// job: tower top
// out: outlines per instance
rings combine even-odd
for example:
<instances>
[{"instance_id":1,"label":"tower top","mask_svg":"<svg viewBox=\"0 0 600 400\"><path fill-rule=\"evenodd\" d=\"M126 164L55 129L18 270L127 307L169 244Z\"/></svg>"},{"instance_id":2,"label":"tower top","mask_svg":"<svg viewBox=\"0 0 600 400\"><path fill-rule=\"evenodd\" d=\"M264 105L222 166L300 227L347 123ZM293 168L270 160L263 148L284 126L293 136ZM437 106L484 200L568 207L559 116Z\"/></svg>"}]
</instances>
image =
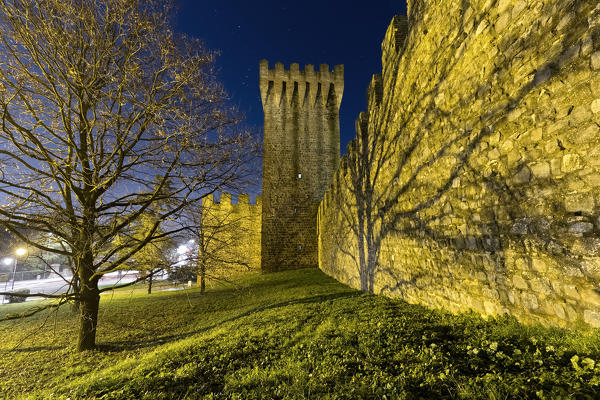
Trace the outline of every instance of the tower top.
<instances>
[{"instance_id":1,"label":"tower top","mask_svg":"<svg viewBox=\"0 0 600 400\"><path fill-rule=\"evenodd\" d=\"M330 91L332 85L338 109L340 108L344 85L344 65L336 65L331 72L328 64L320 64L319 71L315 71L313 64L306 64L304 70L300 70L299 63L292 63L289 70L285 70L283 63L279 62L275 63L274 69L269 69L269 62L264 59L260 61L259 72L259 83L263 107L272 99L278 106L284 95L289 105L294 94L294 91L297 83L298 98L303 106L307 99L312 107L316 106L316 100L319 90L321 95L323 105L326 105L332 93Z\"/></svg>"}]
</instances>

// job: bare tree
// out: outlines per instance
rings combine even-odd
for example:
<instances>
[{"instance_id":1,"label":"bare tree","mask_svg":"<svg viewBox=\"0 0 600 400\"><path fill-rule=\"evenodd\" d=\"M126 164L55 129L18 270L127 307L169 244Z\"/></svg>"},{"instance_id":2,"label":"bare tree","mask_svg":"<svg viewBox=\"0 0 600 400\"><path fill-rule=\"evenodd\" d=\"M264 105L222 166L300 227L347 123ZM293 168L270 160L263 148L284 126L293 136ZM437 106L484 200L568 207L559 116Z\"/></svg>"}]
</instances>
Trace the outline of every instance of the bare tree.
<instances>
[{"instance_id":1,"label":"bare tree","mask_svg":"<svg viewBox=\"0 0 600 400\"><path fill-rule=\"evenodd\" d=\"M2 115L0 130L0 224L32 247L72 258L79 287L78 292L60 296L57 306L73 298L81 303L77 350L94 349L100 294L98 283L102 275L116 269L147 245L181 229L170 223L183 209L213 191L230 185L243 171L250 136L236 129L239 117L225 106L226 96L213 71L215 54L206 49L200 41L175 34L169 25L170 2L161 0L85 0L65 2L61 0L0 0L0 111ZM168 201L134 247L128 242L115 246L113 241L155 204ZM50 247L22 233L25 229L53 235L65 248Z\"/></svg>"}]
</instances>

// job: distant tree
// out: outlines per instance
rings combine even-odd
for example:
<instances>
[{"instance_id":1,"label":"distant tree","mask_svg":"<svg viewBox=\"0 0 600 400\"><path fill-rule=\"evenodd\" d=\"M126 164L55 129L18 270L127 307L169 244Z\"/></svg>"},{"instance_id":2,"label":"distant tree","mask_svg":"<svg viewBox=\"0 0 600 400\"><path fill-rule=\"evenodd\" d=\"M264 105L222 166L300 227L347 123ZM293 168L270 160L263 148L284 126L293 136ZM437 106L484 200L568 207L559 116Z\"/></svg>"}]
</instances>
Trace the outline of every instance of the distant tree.
<instances>
[{"instance_id":1,"label":"distant tree","mask_svg":"<svg viewBox=\"0 0 600 400\"><path fill-rule=\"evenodd\" d=\"M123 266L129 269L135 269L141 273L140 278L146 280L148 284L148 294L151 294L154 275L171 267L174 261L170 254L175 245L173 239L164 233L165 228L160 226L160 221L158 221L159 216L169 209L170 199L169 195L173 190L172 184L168 181L162 182L163 178L157 175L154 179L154 184L162 200L155 202L135 221L130 225L128 230L122 232L115 238L114 245L121 249L115 256L121 256L134 248L138 247L158 222L159 225L155 233L156 238L145 245L137 252L134 258L129 258Z\"/></svg>"},{"instance_id":2,"label":"distant tree","mask_svg":"<svg viewBox=\"0 0 600 400\"><path fill-rule=\"evenodd\" d=\"M99 279L138 254L147 245L175 233L167 222L205 195L233 184L244 172L246 158L250 153L250 136L236 128L240 118L225 106L227 98L213 71L215 56L199 40L178 35L170 28L171 2L164 0L43 0L0 0L0 110L2 117L0 129L0 229L6 229L30 246L72 259L79 291L60 296L54 307L72 299L81 302L77 350L94 349L100 296ZM146 225L135 246L128 242L113 246L117 235L129 231L142 216L167 197L170 201ZM64 247L48 246L44 241L35 239L51 233ZM25 228L43 235L22 235Z\"/></svg>"},{"instance_id":3,"label":"distant tree","mask_svg":"<svg viewBox=\"0 0 600 400\"><path fill-rule=\"evenodd\" d=\"M145 245L136 253L134 258L130 258L124 265L129 269L133 269L140 272L140 278L146 280L148 285L148 294L151 294L154 275L162 271L168 270L172 265L174 261L171 256L171 252L174 246L174 242L172 238L163 234L163 230L159 228L156 232L157 239L151 241ZM137 247L147 236L149 231L152 230L156 223L156 216L151 214L146 213L141 216L133 225L130 233L124 233L119 235L114 243L122 249L120 254Z\"/></svg>"}]
</instances>

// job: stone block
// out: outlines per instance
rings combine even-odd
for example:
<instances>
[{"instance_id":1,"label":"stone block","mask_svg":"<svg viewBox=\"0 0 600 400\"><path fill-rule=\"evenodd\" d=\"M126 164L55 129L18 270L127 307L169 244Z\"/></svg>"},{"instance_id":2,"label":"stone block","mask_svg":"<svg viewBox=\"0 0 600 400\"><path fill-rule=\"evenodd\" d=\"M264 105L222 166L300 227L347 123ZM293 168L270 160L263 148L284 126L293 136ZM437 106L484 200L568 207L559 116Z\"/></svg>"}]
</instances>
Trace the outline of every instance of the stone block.
<instances>
[{"instance_id":1,"label":"stone block","mask_svg":"<svg viewBox=\"0 0 600 400\"><path fill-rule=\"evenodd\" d=\"M584 276L582 272L579 268L571 266L566 265L562 267L565 275L570 277L583 278Z\"/></svg>"},{"instance_id":2,"label":"stone block","mask_svg":"<svg viewBox=\"0 0 600 400\"><path fill-rule=\"evenodd\" d=\"M583 164L581 157L577 154L565 154L562 158L561 171L565 173L576 171L582 168Z\"/></svg>"},{"instance_id":3,"label":"stone block","mask_svg":"<svg viewBox=\"0 0 600 400\"><path fill-rule=\"evenodd\" d=\"M595 328L600 327L600 312L592 310L585 310L584 313L584 321L591 326Z\"/></svg>"},{"instance_id":4,"label":"stone block","mask_svg":"<svg viewBox=\"0 0 600 400\"><path fill-rule=\"evenodd\" d=\"M600 289L587 289L582 291L582 300L587 303L592 305L597 308L600 308Z\"/></svg>"},{"instance_id":5,"label":"stone block","mask_svg":"<svg viewBox=\"0 0 600 400\"><path fill-rule=\"evenodd\" d=\"M575 15L573 12L569 12L564 15L559 22L556 28L559 32L560 32L567 28L568 27L570 22L574 19Z\"/></svg>"},{"instance_id":6,"label":"stone block","mask_svg":"<svg viewBox=\"0 0 600 400\"><path fill-rule=\"evenodd\" d=\"M592 54L591 59L591 65L593 70L600 70L600 51L596 51L596 52Z\"/></svg>"},{"instance_id":7,"label":"stone block","mask_svg":"<svg viewBox=\"0 0 600 400\"><path fill-rule=\"evenodd\" d=\"M577 178L579 177L571 176L566 182L566 191L570 193L580 193L584 192L587 188L585 184L582 179Z\"/></svg>"},{"instance_id":8,"label":"stone block","mask_svg":"<svg viewBox=\"0 0 600 400\"><path fill-rule=\"evenodd\" d=\"M511 13L513 19L517 19L521 13L527 6L527 2L523 0L519 0L514 3L514 6Z\"/></svg>"},{"instance_id":9,"label":"stone block","mask_svg":"<svg viewBox=\"0 0 600 400\"><path fill-rule=\"evenodd\" d=\"M543 132L542 128L535 128L537 129L533 129L530 133L530 140L533 144L534 143L541 141L543 136Z\"/></svg>"},{"instance_id":10,"label":"stone block","mask_svg":"<svg viewBox=\"0 0 600 400\"><path fill-rule=\"evenodd\" d=\"M600 186L600 174L598 173L592 173L583 177L584 180L588 186L595 187Z\"/></svg>"},{"instance_id":11,"label":"stone block","mask_svg":"<svg viewBox=\"0 0 600 400\"><path fill-rule=\"evenodd\" d=\"M527 271L530 269L529 264L529 258L516 258L515 261L515 267L519 270L523 271Z\"/></svg>"},{"instance_id":12,"label":"stone block","mask_svg":"<svg viewBox=\"0 0 600 400\"><path fill-rule=\"evenodd\" d=\"M498 300L500 297L500 295L498 291L494 289L486 288L485 287L482 289L482 293L486 298L491 299Z\"/></svg>"},{"instance_id":13,"label":"stone block","mask_svg":"<svg viewBox=\"0 0 600 400\"><path fill-rule=\"evenodd\" d=\"M547 271L548 267L545 260L541 258L534 257L533 259L532 257L532 269L537 272L543 273Z\"/></svg>"},{"instance_id":14,"label":"stone block","mask_svg":"<svg viewBox=\"0 0 600 400\"><path fill-rule=\"evenodd\" d=\"M558 281L554 280L555 281L551 281L551 283L553 291L559 294L562 294L562 290L561 289L562 283Z\"/></svg>"},{"instance_id":15,"label":"stone block","mask_svg":"<svg viewBox=\"0 0 600 400\"><path fill-rule=\"evenodd\" d=\"M576 311L572 306L567 304L567 305L564 306L567 316L567 319L572 322L577 320L578 316L577 312Z\"/></svg>"},{"instance_id":16,"label":"stone block","mask_svg":"<svg viewBox=\"0 0 600 400\"><path fill-rule=\"evenodd\" d=\"M503 13L506 10L512 5L513 1L511 0L499 0L498 5L498 11L499 13ZM510 10L508 10L507 15L510 15Z\"/></svg>"},{"instance_id":17,"label":"stone block","mask_svg":"<svg viewBox=\"0 0 600 400\"><path fill-rule=\"evenodd\" d=\"M495 303L488 301L484 301L483 306L484 306L484 310L486 314L495 315L499 313L499 311L500 307Z\"/></svg>"},{"instance_id":18,"label":"stone block","mask_svg":"<svg viewBox=\"0 0 600 400\"><path fill-rule=\"evenodd\" d=\"M494 148L488 152L488 159L492 160L496 160L499 159L501 154L497 148Z\"/></svg>"},{"instance_id":19,"label":"stone block","mask_svg":"<svg viewBox=\"0 0 600 400\"><path fill-rule=\"evenodd\" d=\"M489 24L489 23L487 20L483 19L479 24L475 32L475 34L476 36L481 34L482 33L488 28Z\"/></svg>"},{"instance_id":20,"label":"stone block","mask_svg":"<svg viewBox=\"0 0 600 400\"><path fill-rule=\"evenodd\" d=\"M592 213L595 205L593 194L589 193L581 193L575 194L567 195L564 201L565 208L567 212L581 212Z\"/></svg>"},{"instance_id":21,"label":"stone block","mask_svg":"<svg viewBox=\"0 0 600 400\"><path fill-rule=\"evenodd\" d=\"M529 230L529 222L526 220L519 220L512 225L511 229L511 233L517 235L524 235L528 234Z\"/></svg>"},{"instance_id":22,"label":"stone block","mask_svg":"<svg viewBox=\"0 0 600 400\"><path fill-rule=\"evenodd\" d=\"M524 110L520 108L516 108L514 109L508 113L507 118L508 121L511 122L517 121L521 116L523 114Z\"/></svg>"},{"instance_id":23,"label":"stone block","mask_svg":"<svg viewBox=\"0 0 600 400\"><path fill-rule=\"evenodd\" d=\"M517 163L521 160L521 155L519 151L515 149L514 149L507 154L507 161L509 168L511 168L515 167Z\"/></svg>"},{"instance_id":24,"label":"stone block","mask_svg":"<svg viewBox=\"0 0 600 400\"><path fill-rule=\"evenodd\" d=\"M531 171L536 178L540 178L541 179L546 178L550 176L550 165L546 162L539 162L541 163L530 164L529 166Z\"/></svg>"},{"instance_id":25,"label":"stone block","mask_svg":"<svg viewBox=\"0 0 600 400\"><path fill-rule=\"evenodd\" d=\"M563 320L567 320L567 316L564 308L563 305L557 303L553 303L554 314L559 318Z\"/></svg>"},{"instance_id":26,"label":"stone block","mask_svg":"<svg viewBox=\"0 0 600 400\"><path fill-rule=\"evenodd\" d=\"M582 267L586 272L592 276L597 279L600 278L600 257L592 257L590 258L584 259L582 262Z\"/></svg>"},{"instance_id":27,"label":"stone block","mask_svg":"<svg viewBox=\"0 0 600 400\"><path fill-rule=\"evenodd\" d=\"M539 295L538 302L539 300L539 305L538 312L539 312L551 317L554 317L555 315L554 303L550 301L546 300L544 295Z\"/></svg>"},{"instance_id":28,"label":"stone block","mask_svg":"<svg viewBox=\"0 0 600 400\"><path fill-rule=\"evenodd\" d=\"M591 103L591 109L594 114L600 113L600 98L596 99Z\"/></svg>"},{"instance_id":29,"label":"stone block","mask_svg":"<svg viewBox=\"0 0 600 400\"><path fill-rule=\"evenodd\" d=\"M563 285L563 291L566 296L576 300L579 300L581 296L580 295L576 286L572 285Z\"/></svg>"},{"instance_id":30,"label":"stone block","mask_svg":"<svg viewBox=\"0 0 600 400\"><path fill-rule=\"evenodd\" d=\"M524 278L520 275L514 275L513 278L513 283L516 288L523 290L528 289L528 285Z\"/></svg>"},{"instance_id":31,"label":"stone block","mask_svg":"<svg viewBox=\"0 0 600 400\"><path fill-rule=\"evenodd\" d=\"M544 149L546 153L553 153L559 150L558 143L554 140L548 140L544 145ZM560 164L559 167L560 169Z\"/></svg>"},{"instance_id":32,"label":"stone block","mask_svg":"<svg viewBox=\"0 0 600 400\"><path fill-rule=\"evenodd\" d=\"M573 109L570 116L572 120L574 120L576 124L581 124L582 122L589 121L591 118L592 114L589 108L585 105L579 105Z\"/></svg>"},{"instance_id":33,"label":"stone block","mask_svg":"<svg viewBox=\"0 0 600 400\"><path fill-rule=\"evenodd\" d=\"M588 36L583 40L581 50L582 56L586 57L590 54L593 49L593 41L591 37L592 36Z\"/></svg>"},{"instance_id":34,"label":"stone block","mask_svg":"<svg viewBox=\"0 0 600 400\"><path fill-rule=\"evenodd\" d=\"M550 294L552 290L548 284L548 283L541 280L542 279L536 278L538 279L531 279L529 283L530 283L531 290L538 294L542 294L546 296Z\"/></svg>"},{"instance_id":35,"label":"stone block","mask_svg":"<svg viewBox=\"0 0 600 400\"><path fill-rule=\"evenodd\" d=\"M572 142L581 145L585 144L592 143L599 137L600 129L594 122L585 128L574 131L572 137Z\"/></svg>"},{"instance_id":36,"label":"stone block","mask_svg":"<svg viewBox=\"0 0 600 400\"><path fill-rule=\"evenodd\" d=\"M510 13L504 13L500 15L495 24L495 29L497 33L500 33L505 30L510 20Z\"/></svg>"},{"instance_id":37,"label":"stone block","mask_svg":"<svg viewBox=\"0 0 600 400\"><path fill-rule=\"evenodd\" d=\"M587 233L593 230L593 224L588 222L578 222L571 224L569 227L569 232L571 233L578 234L582 234Z\"/></svg>"},{"instance_id":38,"label":"stone block","mask_svg":"<svg viewBox=\"0 0 600 400\"><path fill-rule=\"evenodd\" d=\"M529 183L529 182L531 178L531 173L530 169L526 166L523 166L513 177L513 183L518 184L524 184Z\"/></svg>"},{"instance_id":39,"label":"stone block","mask_svg":"<svg viewBox=\"0 0 600 400\"><path fill-rule=\"evenodd\" d=\"M521 296L524 307L530 310L536 310L540 307L539 306L538 300L536 296L530 293L525 293Z\"/></svg>"},{"instance_id":40,"label":"stone block","mask_svg":"<svg viewBox=\"0 0 600 400\"><path fill-rule=\"evenodd\" d=\"M508 299L511 304L515 304L518 300L518 294L517 294L512 291L508 290L506 293Z\"/></svg>"},{"instance_id":41,"label":"stone block","mask_svg":"<svg viewBox=\"0 0 600 400\"><path fill-rule=\"evenodd\" d=\"M551 167L551 171L553 176L558 176L562 174L561 167L562 159L560 158L553 158L550 163Z\"/></svg>"},{"instance_id":42,"label":"stone block","mask_svg":"<svg viewBox=\"0 0 600 400\"><path fill-rule=\"evenodd\" d=\"M503 141L500 146L500 150L504 153L507 153L512 150L514 146L514 142L512 140L506 139L508 140Z\"/></svg>"}]
</instances>

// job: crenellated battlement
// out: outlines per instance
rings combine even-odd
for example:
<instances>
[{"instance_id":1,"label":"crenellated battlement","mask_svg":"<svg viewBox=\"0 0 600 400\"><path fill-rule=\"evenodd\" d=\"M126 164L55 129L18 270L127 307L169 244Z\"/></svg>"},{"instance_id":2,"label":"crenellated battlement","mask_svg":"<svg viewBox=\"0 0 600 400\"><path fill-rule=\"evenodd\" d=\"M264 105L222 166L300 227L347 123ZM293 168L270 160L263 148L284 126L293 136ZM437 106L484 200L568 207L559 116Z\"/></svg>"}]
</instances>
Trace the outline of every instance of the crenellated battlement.
<instances>
[{"instance_id":1,"label":"crenellated battlement","mask_svg":"<svg viewBox=\"0 0 600 400\"><path fill-rule=\"evenodd\" d=\"M308 105L313 108L320 104L324 107L330 104L335 104L339 110L344 87L344 66L337 64L331 72L328 64L320 64L319 71L315 71L313 64L307 64L304 70L300 70L299 63L292 63L289 70L285 70L283 63L277 62L274 69L269 69L269 62L261 59L259 67L259 83L263 107L269 104L279 106L284 98L288 106L295 100L300 107Z\"/></svg>"},{"instance_id":2,"label":"crenellated battlement","mask_svg":"<svg viewBox=\"0 0 600 400\"><path fill-rule=\"evenodd\" d=\"M255 204L250 204L250 195L243 193L238 195L238 202L233 204L232 199L232 194L230 193L222 192L219 201L215 200L214 194L210 194L206 196L203 200L203 207L235 209L247 209L249 210L256 209L260 212L262 205L262 198L260 194L255 197Z\"/></svg>"},{"instance_id":3,"label":"crenellated battlement","mask_svg":"<svg viewBox=\"0 0 600 400\"><path fill-rule=\"evenodd\" d=\"M408 33L408 20L406 16L402 15L397 15L392 20L387 30L381 46L382 50L382 66L383 86L388 87L393 86L393 81L397 79L397 70L400 59L405 50L405 44Z\"/></svg>"},{"instance_id":4,"label":"crenellated battlement","mask_svg":"<svg viewBox=\"0 0 600 400\"><path fill-rule=\"evenodd\" d=\"M381 74L374 74L368 87L367 92L367 104L369 109L378 106L381 102L383 95L383 83Z\"/></svg>"},{"instance_id":5,"label":"crenellated battlement","mask_svg":"<svg viewBox=\"0 0 600 400\"><path fill-rule=\"evenodd\" d=\"M384 64L387 58L389 58L391 53L395 54L400 53L404 50L406 37L408 32L408 18L404 15L395 15L393 18L387 30L381 45Z\"/></svg>"}]
</instances>

